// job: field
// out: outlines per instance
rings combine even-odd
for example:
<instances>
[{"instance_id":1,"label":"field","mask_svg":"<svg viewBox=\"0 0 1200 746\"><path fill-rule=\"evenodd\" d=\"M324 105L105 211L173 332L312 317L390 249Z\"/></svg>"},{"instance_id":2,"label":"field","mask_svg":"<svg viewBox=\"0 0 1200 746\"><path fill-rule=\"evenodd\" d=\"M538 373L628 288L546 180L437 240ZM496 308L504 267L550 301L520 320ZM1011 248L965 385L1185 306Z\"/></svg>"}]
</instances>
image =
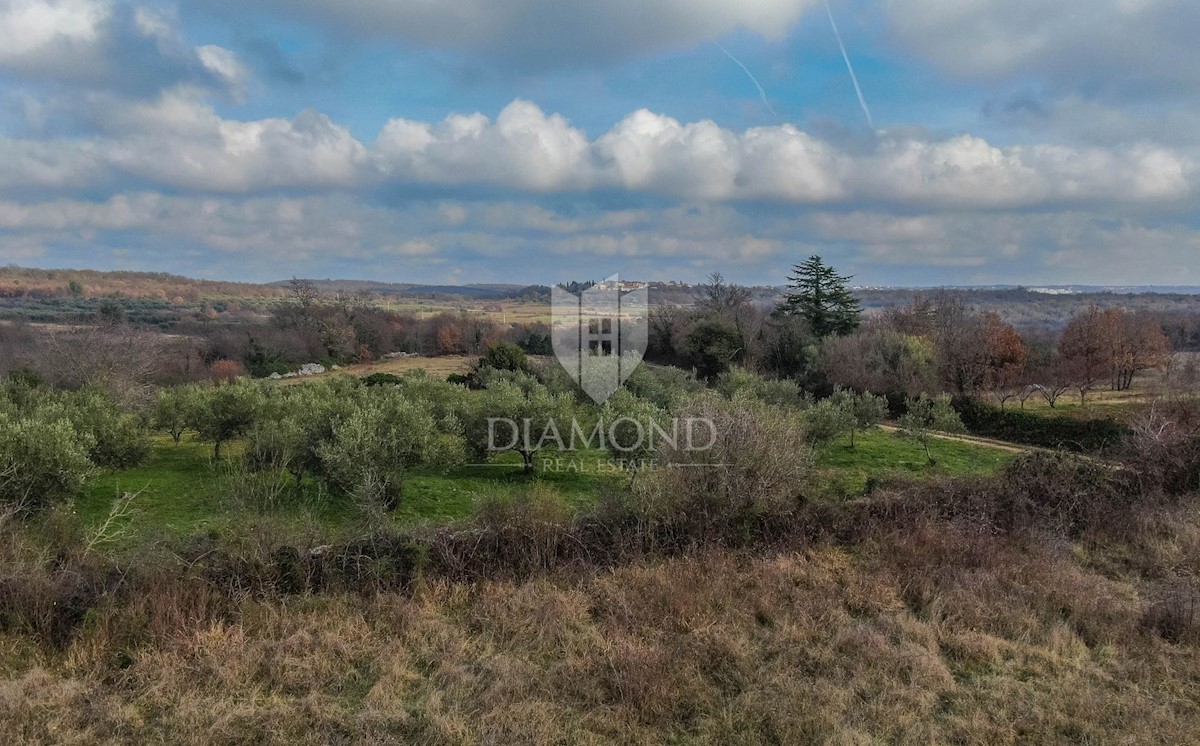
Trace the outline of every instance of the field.
<instances>
[{"instance_id":1,"label":"field","mask_svg":"<svg viewBox=\"0 0 1200 746\"><path fill-rule=\"evenodd\" d=\"M523 302L507 300L483 303L468 300L454 301L431 301L402 299L393 301L385 299L378 303L387 310L413 314L419 317L432 316L441 313L462 313L485 316L492 320L503 324L544 322L549 323L551 315L550 303Z\"/></svg>"},{"instance_id":2,"label":"field","mask_svg":"<svg viewBox=\"0 0 1200 746\"><path fill-rule=\"evenodd\" d=\"M822 451L818 458L818 465L827 470L828 477L842 485L847 494L858 495L865 491L870 481L897 475L928 477L941 476L985 475L994 473L1015 458L1016 454L1009 450L936 437L931 443L931 450L935 463L930 465L922 447L914 442L903 438L894 432L878 430L857 434L855 447L851 447L849 437L845 436Z\"/></svg>"},{"instance_id":3,"label":"field","mask_svg":"<svg viewBox=\"0 0 1200 746\"><path fill-rule=\"evenodd\" d=\"M98 531L124 495L133 494L128 511L113 522L118 532L110 548L123 549L197 535L234 536L250 521L268 522L284 533L320 535L333 542L363 531L365 516L343 496L329 495L317 481L306 478L299 486L286 477L256 481L256 491L245 488L245 475L236 469L237 445L227 448L223 462L212 461L212 446L187 435L178 446L167 437L157 437L147 463L135 468L101 474L91 479L73 508L86 531ZM574 508L591 505L600 491L627 485L632 474L614 469L604 451L583 451L564 458L552 452L543 455L535 481L523 474L516 454L499 454L487 465L465 465L446 470L418 469L409 476L400 508L387 518L393 527L461 520L473 514L481 500L527 492L534 483L558 493ZM853 498L864 493L870 481L897 475L924 477L992 474L1016 456L1005 450L949 440L936 440L931 447L936 463L929 466L921 446L882 430L858 434L854 449L846 438L819 452L818 462L827 495Z\"/></svg>"},{"instance_id":4,"label":"field","mask_svg":"<svg viewBox=\"0 0 1200 746\"><path fill-rule=\"evenodd\" d=\"M1151 401L1160 393L1160 376L1142 376L1132 389L1125 391L1113 391L1105 387L1089 392L1085 400L1081 402L1080 398L1075 392L1069 392L1060 399L1052 409L1042 396L1035 396L1028 399L1023 409L1031 413L1049 416L1061 416L1082 419L1111 418L1124 422L1139 406ZM1009 402L1007 409L1022 409L1020 402Z\"/></svg>"},{"instance_id":5,"label":"field","mask_svg":"<svg viewBox=\"0 0 1200 746\"><path fill-rule=\"evenodd\" d=\"M117 550L164 540L208 534L231 536L238 534L248 520L268 520L284 532L314 532L334 542L362 530L366 517L342 496L330 496L317 481L306 479L299 485L283 477L252 494L238 486L245 478L235 467L236 447L228 449L223 462L212 461L212 446L187 437L177 446L167 437L156 438L151 456L140 467L103 474L93 478L74 507L86 531L100 528L122 496L133 493L128 514L119 518L120 539L112 543ZM408 479L402 504L388 519L395 528L426 522L441 523L471 516L480 499L510 495L530 489L516 454L500 454L488 465L464 465L443 471L428 469L414 471ZM543 469L536 481L562 495L569 505L587 505L599 489L628 481L628 476L595 466L607 456L600 451L577 453L584 471Z\"/></svg>"},{"instance_id":6,"label":"field","mask_svg":"<svg viewBox=\"0 0 1200 746\"><path fill-rule=\"evenodd\" d=\"M400 375L417 370L422 370L434 377L443 378L451 374L465 374L477 358L458 355L448 355L433 357L406 357L363 364L343 366L338 372L331 370L317 376L291 378L280 380L283 385L294 385L316 377L349 374L362 378L377 373Z\"/></svg>"}]
</instances>

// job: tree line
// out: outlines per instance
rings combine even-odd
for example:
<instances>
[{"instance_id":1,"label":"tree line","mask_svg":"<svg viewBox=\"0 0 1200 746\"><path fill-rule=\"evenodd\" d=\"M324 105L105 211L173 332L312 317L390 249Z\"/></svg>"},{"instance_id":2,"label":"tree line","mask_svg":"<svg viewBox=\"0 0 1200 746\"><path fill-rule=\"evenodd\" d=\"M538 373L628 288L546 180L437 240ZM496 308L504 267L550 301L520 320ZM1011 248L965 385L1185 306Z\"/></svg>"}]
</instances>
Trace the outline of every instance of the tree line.
<instances>
[{"instance_id":1,"label":"tree line","mask_svg":"<svg viewBox=\"0 0 1200 746\"><path fill-rule=\"evenodd\" d=\"M816 255L794 267L785 299L773 309L751 304L747 290L725 282L719 273L711 276L694 308L666 307L652 310L648 355L651 359L690 368L702 379L712 380L732 366L742 366L770 376L794 380L819 397L828 396L837 388L888 395L897 402L926 392L991 398L1002 407L1038 395L1054 408L1065 394L1076 393L1082 402L1101 385L1116 391L1128 390L1139 373L1168 366L1173 352L1160 318L1147 312L1092 306L1071 317L1059 335L1022 333L995 312L973 309L964 293L949 290L915 294L909 303L866 316L848 283L852 278L840 274Z\"/></svg>"}]
</instances>

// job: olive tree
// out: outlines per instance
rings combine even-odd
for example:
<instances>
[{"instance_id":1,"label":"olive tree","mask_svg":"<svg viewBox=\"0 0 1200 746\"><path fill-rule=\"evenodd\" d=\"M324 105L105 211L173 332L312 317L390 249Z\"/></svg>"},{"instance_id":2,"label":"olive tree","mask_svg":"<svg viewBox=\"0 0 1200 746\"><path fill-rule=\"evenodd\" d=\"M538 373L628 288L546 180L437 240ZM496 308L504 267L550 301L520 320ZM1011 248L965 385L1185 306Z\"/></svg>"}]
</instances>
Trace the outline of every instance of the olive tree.
<instances>
[{"instance_id":1,"label":"olive tree","mask_svg":"<svg viewBox=\"0 0 1200 746\"><path fill-rule=\"evenodd\" d=\"M92 388L85 388L77 391L65 392L47 388L10 387L7 391L8 409L19 417L44 422L64 422L75 431L87 436L89 459L97 466L107 468L128 468L141 462L149 452L150 444L137 414L121 409L108 393Z\"/></svg>"},{"instance_id":2,"label":"olive tree","mask_svg":"<svg viewBox=\"0 0 1200 746\"><path fill-rule=\"evenodd\" d=\"M599 425L604 428L604 446L614 458L633 462L635 466L641 461L653 455L661 438L655 428L664 427L663 423L667 418L667 412L649 400L641 398L621 387L604 404L600 412Z\"/></svg>"},{"instance_id":3,"label":"olive tree","mask_svg":"<svg viewBox=\"0 0 1200 746\"><path fill-rule=\"evenodd\" d=\"M97 466L108 468L130 468L142 462L149 453L151 444L137 416L133 412L124 411L105 393L91 388L67 394L66 403L69 418L80 432L90 433L92 442L88 455Z\"/></svg>"},{"instance_id":4,"label":"olive tree","mask_svg":"<svg viewBox=\"0 0 1200 746\"><path fill-rule=\"evenodd\" d=\"M245 435L257 421L265 402L263 391L258 384L246 381L236 381L197 389L198 393L195 404L191 409L191 428L196 431L201 439L214 444L213 459L220 460L222 445L228 441Z\"/></svg>"},{"instance_id":5,"label":"olive tree","mask_svg":"<svg viewBox=\"0 0 1200 746\"><path fill-rule=\"evenodd\" d=\"M808 402L798 384L790 380L778 380L768 379L739 366L734 366L717 377L715 388L728 399L748 398L756 399L771 405L790 408L802 408L807 406Z\"/></svg>"},{"instance_id":6,"label":"olive tree","mask_svg":"<svg viewBox=\"0 0 1200 746\"><path fill-rule=\"evenodd\" d=\"M47 420L30 417L16 417L0 410L0 504L25 509L32 509L69 498L77 494L94 467L87 453L93 442L90 434L78 431L66 418Z\"/></svg>"},{"instance_id":7,"label":"olive tree","mask_svg":"<svg viewBox=\"0 0 1200 746\"><path fill-rule=\"evenodd\" d=\"M832 398L840 407L850 414L850 441L851 448L856 448L856 433L876 428L886 420L888 413L887 401L884 397L873 394L869 392L859 393L849 390L839 389L834 394Z\"/></svg>"},{"instance_id":8,"label":"olive tree","mask_svg":"<svg viewBox=\"0 0 1200 746\"><path fill-rule=\"evenodd\" d=\"M168 433L176 445L180 443L182 436L192 421L192 412L196 404L196 389L192 386L177 386L158 391L151 416L152 427L156 430Z\"/></svg>"},{"instance_id":9,"label":"olive tree","mask_svg":"<svg viewBox=\"0 0 1200 746\"><path fill-rule=\"evenodd\" d=\"M334 426L331 439L318 446L326 480L335 488L354 495L363 500L380 501L390 511L399 506L407 471L420 464L449 463L459 458L462 451L461 439L439 432L434 418L423 402L411 400L394 390L374 389L371 396L363 397L352 413L343 421Z\"/></svg>"},{"instance_id":10,"label":"olive tree","mask_svg":"<svg viewBox=\"0 0 1200 746\"><path fill-rule=\"evenodd\" d=\"M573 398L567 393L554 393L531 377L526 376L516 380L497 379L475 395L463 415L464 432L469 447L478 458L485 459L496 452L511 451L521 454L525 473L531 476L534 472L534 460L537 453L545 448L565 442L570 436L575 414Z\"/></svg>"},{"instance_id":11,"label":"olive tree","mask_svg":"<svg viewBox=\"0 0 1200 746\"><path fill-rule=\"evenodd\" d=\"M818 447L830 444L847 432L852 432L855 426L854 416L850 403L841 398L831 397L818 402L804 413L805 436L809 443Z\"/></svg>"},{"instance_id":12,"label":"olive tree","mask_svg":"<svg viewBox=\"0 0 1200 746\"><path fill-rule=\"evenodd\" d=\"M937 433L958 433L966 430L958 414L954 409L948 396L944 395L934 398L923 395L918 398L907 399L907 413L898 420L902 435L913 440L922 446L931 465L935 463L931 453L930 442Z\"/></svg>"},{"instance_id":13,"label":"olive tree","mask_svg":"<svg viewBox=\"0 0 1200 746\"><path fill-rule=\"evenodd\" d=\"M325 467L319 449L332 439L335 428L351 416L362 398L371 396L374 392L372 387L359 385L351 378L333 377L305 383L301 386L281 387L268 390L260 416L246 434L246 465L253 470L281 469L290 472L298 485L305 475L322 476Z\"/></svg>"}]
</instances>

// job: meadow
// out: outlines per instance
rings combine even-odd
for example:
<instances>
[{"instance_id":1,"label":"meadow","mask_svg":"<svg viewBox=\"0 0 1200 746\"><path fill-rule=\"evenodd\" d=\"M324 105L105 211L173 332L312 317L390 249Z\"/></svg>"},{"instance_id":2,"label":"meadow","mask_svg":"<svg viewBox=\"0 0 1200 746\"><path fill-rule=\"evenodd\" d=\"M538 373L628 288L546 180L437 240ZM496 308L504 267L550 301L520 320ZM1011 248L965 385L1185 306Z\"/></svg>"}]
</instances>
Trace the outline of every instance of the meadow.
<instances>
[{"instance_id":1,"label":"meadow","mask_svg":"<svg viewBox=\"0 0 1200 746\"><path fill-rule=\"evenodd\" d=\"M414 371L422 371L434 377L443 378L453 374L466 374L477 358L460 355L448 355L433 357L404 357L361 364L343 366L337 371L329 370L325 373L314 376L283 379L282 385L294 385L327 376L352 375L361 378L376 374L402 375Z\"/></svg>"},{"instance_id":2,"label":"meadow","mask_svg":"<svg viewBox=\"0 0 1200 746\"><path fill-rule=\"evenodd\" d=\"M114 538L104 543L107 549L122 550L199 535L235 536L247 521L271 522L284 533L321 535L330 541L343 540L363 530L364 515L341 495L331 494L319 481L306 477L299 485L283 475L269 492L274 498L239 498L236 481L245 477L236 467L240 444L229 446L223 461L213 461L211 446L189 434L177 445L167 436L157 436L146 462L133 468L103 472L90 479L83 493L70 505L85 531L95 531L106 523L115 509L127 508L113 522ZM524 474L517 454L498 454L488 464L416 469L408 477L400 507L383 517L394 528L447 523L471 518L484 498L509 497L528 492L533 485L556 492L573 508L591 507L600 492L625 488L635 475L613 467L610 453L593 449L563 455L552 452L541 455L542 465L533 479ZM982 476L994 474L1017 456L1003 449L949 440L936 440L932 446L936 464L929 464L921 447L892 433L881 430L858 434L853 449L847 436L821 450L816 460L825 496L838 501L863 495L871 483L902 476L931 479L948 476Z\"/></svg>"},{"instance_id":3,"label":"meadow","mask_svg":"<svg viewBox=\"0 0 1200 746\"><path fill-rule=\"evenodd\" d=\"M117 550L205 534L235 536L247 520L268 520L287 532L311 531L334 541L345 538L362 529L364 515L342 495L330 493L319 481L306 477L299 485L283 474L268 492L274 499L239 499L235 482L245 476L236 467L240 444L232 444L222 461L213 461L211 446L188 435L177 445L167 437L157 437L146 463L130 469L109 471L92 478L79 498L71 506L86 531L101 527L129 494L128 511L115 521L120 539L109 544ZM591 450L571 455L584 465L584 469L541 470L534 481L523 474L521 460L514 454L498 454L490 463L461 465L445 469L427 468L414 470L406 481L403 499L395 511L382 516L388 525L398 528L451 522L471 516L481 498L511 496L528 490L533 481L560 494L570 506L590 505L599 489L624 485L630 476L595 465L610 458L604 451Z\"/></svg>"}]
</instances>

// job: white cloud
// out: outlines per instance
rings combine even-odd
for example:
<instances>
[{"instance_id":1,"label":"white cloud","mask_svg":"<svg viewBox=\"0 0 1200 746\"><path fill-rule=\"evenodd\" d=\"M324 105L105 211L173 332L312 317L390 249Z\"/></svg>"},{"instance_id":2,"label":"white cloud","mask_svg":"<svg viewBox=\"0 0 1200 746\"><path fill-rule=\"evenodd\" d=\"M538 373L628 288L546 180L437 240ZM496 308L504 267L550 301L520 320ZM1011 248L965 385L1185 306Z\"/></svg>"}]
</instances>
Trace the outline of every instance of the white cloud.
<instances>
[{"instance_id":1,"label":"white cloud","mask_svg":"<svg viewBox=\"0 0 1200 746\"><path fill-rule=\"evenodd\" d=\"M482 115L455 115L436 125L395 119L385 126L374 148L389 179L446 184L483 184L543 192L614 188L686 199L714 201L760 199L816 204L871 199L905 204L1009 208L1055 202L1108 201L1122 203L1179 202L1192 196L1196 170L1194 158L1182 152L1144 144L1107 148L1075 148L1045 145L998 147L969 134L938 141L884 135L869 152L846 152L789 125L732 131L707 121L686 124L642 109L631 114L592 142L559 116L548 116L530 102L517 101L505 109L494 123Z\"/></svg>"},{"instance_id":2,"label":"white cloud","mask_svg":"<svg viewBox=\"0 0 1200 746\"><path fill-rule=\"evenodd\" d=\"M515 101L503 110L494 123L482 114L454 115L435 125L400 119L390 120L383 128L374 147L383 160L386 172L396 180L432 183L503 183L517 188L542 191L585 186L589 168L586 161L589 145L585 134L558 115L547 116L537 106L525 101Z\"/></svg>"},{"instance_id":3,"label":"white cloud","mask_svg":"<svg viewBox=\"0 0 1200 746\"><path fill-rule=\"evenodd\" d=\"M557 211L537 201L469 202L417 202L391 207L343 195L292 197L197 197L135 191L99 201L63 199L27 202L0 199L0 260L14 261L46 255L59 263L80 256L111 257L117 249L161 269L179 269L178 262L200 257L206 267L227 266L239 275L273 279L316 266L369 267L374 272L413 280L416 271L451 264L506 281L542 282L619 268L629 276L696 279L715 269L741 280L779 282L789 262L818 249L865 282L896 282L896 272L939 266L943 281L990 281L1197 284L1194 256L1200 251L1200 233L1186 222L1111 218L1108 214L1074 210L1059 212L932 211L916 214L878 210L837 211L800 207L767 211L735 204L690 204L642 213L616 227L603 209ZM462 222L446 226L448 209Z\"/></svg>"},{"instance_id":4,"label":"white cloud","mask_svg":"<svg viewBox=\"0 0 1200 746\"><path fill-rule=\"evenodd\" d=\"M29 78L55 80L92 88L150 93L185 82L225 89L238 96L249 75L232 51L212 45L195 48L185 39L177 17L163 10L107 0L0 0L0 68Z\"/></svg>"},{"instance_id":5,"label":"white cloud","mask_svg":"<svg viewBox=\"0 0 1200 746\"><path fill-rule=\"evenodd\" d=\"M888 0L887 13L894 36L919 56L932 60L951 76L988 80L1030 75L1065 88L1143 95L1150 89L1166 92L1183 85L1193 91L1200 82L1200 66L1196 65L1195 36L1200 26L1200 5L1192 0L924 0Z\"/></svg>"},{"instance_id":6,"label":"white cloud","mask_svg":"<svg viewBox=\"0 0 1200 746\"><path fill-rule=\"evenodd\" d=\"M111 10L108 3L91 0L61 0L50 2L39 0L5 0L0 6L0 64L11 64L55 45L87 45L97 40L101 23L107 19Z\"/></svg>"},{"instance_id":7,"label":"white cloud","mask_svg":"<svg viewBox=\"0 0 1200 746\"><path fill-rule=\"evenodd\" d=\"M106 177L105 169L87 145L67 147L60 143L15 139L0 138L0 186L0 190L25 191L31 189L79 189L102 184Z\"/></svg>"},{"instance_id":8,"label":"white cloud","mask_svg":"<svg viewBox=\"0 0 1200 746\"><path fill-rule=\"evenodd\" d=\"M353 188L366 186L376 181L366 148L353 137L348 130L317 111L306 110L290 120L276 118L250 121L223 119L186 89L169 92L153 103L140 103L124 108L117 107L106 124L115 135L96 144L111 168L140 180L195 190L222 192L243 192L281 187L304 188L320 187Z\"/></svg>"},{"instance_id":9,"label":"white cloud","mask_svg":"<svg viewBox=\"0 0 1200 746\"><path fill-rule=\"evenodd\" d=\"M392 38L407 43L481 55L526 68L539 69L606 64L648 54L684 49L741 28L775 41L783 37L789 29L818 0L590 0L586 2L565 2L561 0L456 0L450 3L424 0L312 0L300 4L291 0L268 0L280 13L304 15L330 28L353 34Z\"/></svg>"},{"instance_id":10,"label":"white cloud","mask_svg":"<svg viewBox=\"0 0 1200 746\"><path fill-rule=\"evenodd\" d=\"M547 115L531 102L514 101L494 121L481 114L453 115L438 123L391 120L371 146L359 142L348 129L316 111L304 111L294 118L245 121L221 118L190 88L167 91L154 102L127 102L117 97L96 108L106 134L83 141L0 140L0 149L13 165L0 173L0 189L27 186L76 187L127 180L201 191L239 193L278 188L370 190L389 185L446 185L481 187L502 192L581 194L601 189L701 202L762 201L802 204L850 204L864 200L907 206L1003 209L1071 204L1138 204L1172 212L1187 208L1198 178L1195 157L1187 151L1142 144L1084 148L1044 145L998 147L970 134L937 141L882 134L872 147L848 152L789 125L734 131L707 121L685 123L643 110L632 113L593 141L559 115Z\"/></svg>"},{"instance_id":11,"label":"white cloud","mask_svg":"<svg viewBox=\"0 0 1200 746\"><path fill-rule=\"evenodd\" d=\"M992 266L991 281L1061 282L1107 284L1200 284L1200 272L1193 268L1200 249L1200 233L1186 222L1169 221L1155 226L1135 218L1114 219L1111 215L1077 210L1042 213L1008 212L962 212L907 215L876 211L860 210L839 213L818 211L800 219L794 229L823 242L855 246L859 254L856 271L887 277L888 267L907 266L965 267Z\"/></svg>"},{"instance_id":12,"label":"white cloud","mask_svg":"<svg viewBox=\"0 0 1200 746\"><path fill-rule=\"evenodd\" d=\"M214 45L206 45L195 48L196 53L203 67L224 83L228 89L240 97L243 93L244 87L250 78L250 72L241 62L235 53L222 47Z\"/></svg>"},{"instance_id":13,"label":"white cloud","mask_svg":"<svg viewBox=\"0 0 1200 746\"><path fill-rule=\"evenodd\" d=\"M976 136L965 135L938 142L885 139L873 155L856 161L854 179L856 194L915 204L1008 207L1032 206L1049 203L1101 201L1143 203L1185 200L1192 195L1195 175L1195 160L1183 154L1145 144L1112 148L1076 148L1046 145L997 147Z\"/></svg>"}]
</instances>

